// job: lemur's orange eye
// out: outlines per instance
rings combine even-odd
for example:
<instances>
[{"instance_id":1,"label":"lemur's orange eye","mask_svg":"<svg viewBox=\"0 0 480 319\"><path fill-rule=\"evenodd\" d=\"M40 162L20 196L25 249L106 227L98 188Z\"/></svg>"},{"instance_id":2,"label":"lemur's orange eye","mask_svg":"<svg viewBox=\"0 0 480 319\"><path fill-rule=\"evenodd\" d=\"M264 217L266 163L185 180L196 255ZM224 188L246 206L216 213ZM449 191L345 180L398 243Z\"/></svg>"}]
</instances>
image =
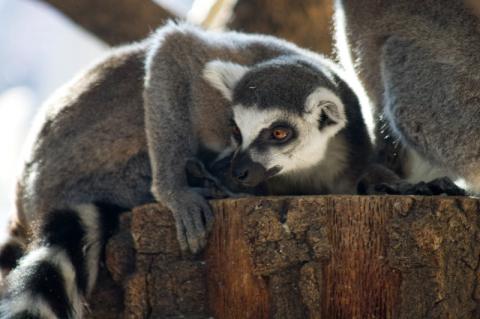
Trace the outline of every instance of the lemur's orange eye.
<instances>
[{"instance_id":1,"label":"lemur's orange eye","mask_svg":"<svg viewBox=\"0 0 480 319\"><path fill-rule=\"evenodd\" d=\"M235 123L232 123L231 126L231 130L233 138L238 142L241 143L242 137L241 131Z\"/></svg>"},{"instance_id":2,"label":"lemur's orange eye","mask_svg":"<svg viewBox=\"0 0 480 319\"><path fill-rule=\"evenodd\" d=\"M289 131L286 129L281 128L277 128L272 131L272 137L277 140L283 140L289 136Z\"/></svg>"},{"instance_id":3,"label":"lemur's orange eye","mask_svg":"<svg viewBox=\"0 0 480 319\"><path fill-rule=\"evenodd\" d=\"M233 125L232 128L232 133L237 136L239 136L241 134L240 130L237 125Z\"/></svg>"}]
</instances>

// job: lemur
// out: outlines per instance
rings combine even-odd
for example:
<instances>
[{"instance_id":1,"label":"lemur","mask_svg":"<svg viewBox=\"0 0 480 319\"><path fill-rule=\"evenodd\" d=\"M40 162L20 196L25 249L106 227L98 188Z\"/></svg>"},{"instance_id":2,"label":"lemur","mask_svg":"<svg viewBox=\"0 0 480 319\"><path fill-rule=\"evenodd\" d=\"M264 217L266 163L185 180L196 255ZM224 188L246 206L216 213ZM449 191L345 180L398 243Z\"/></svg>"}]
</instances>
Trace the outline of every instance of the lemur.
<instances>
[{"instance_id":1,"label":"lemur","mask_svg":"<svg viewBox=\"0 0 480 319\"><path fill-rule=\"evenodd\" d=\"M0 303L0 318L83 318L85 299L94 286L103 245L116 223L118 213L148 202L159 201L172 211L176 223L180 247L197 253L204 245L214 216L206 199L208 189L191 186L189 172L196 176L218 178L234 192L236 183L241 188L252 189L264 184L268 194L354 193L357 180L369 162L371 146L356 97L335 65L321 56L274 37L231 32L213 33L187 25L169 23L144 41L111 51L106 57L59 90L47 103L33 135L23 170L18 181L16 197L16 211L11 220L11 237L1 252L0 263L5 274L13 268L6 278L4 295ZM30 233L34 238L22 259L26 237ZM230 176L234 183L226 183L224 176ZM214 174L224 169L228 174Z\"/></svg>"},{"instance_id":2,"label":"lemur","mask_svg":"<svg viewBox=\"0 0 480 319\"><path fill-rule=\"evenodd\" d=\"M407 0L392 1L384 0L336 0L335 16L337 48L343 65L350 73L355 73L366 91L373 106L378 149L378 160L393 169L402 176L412 181L426 180L443 175L464 179L471 192L479 194L480 188L480 2L473 0L450 1L446 0L427 0L423 1Z\"/></svg>"}]
</instances>

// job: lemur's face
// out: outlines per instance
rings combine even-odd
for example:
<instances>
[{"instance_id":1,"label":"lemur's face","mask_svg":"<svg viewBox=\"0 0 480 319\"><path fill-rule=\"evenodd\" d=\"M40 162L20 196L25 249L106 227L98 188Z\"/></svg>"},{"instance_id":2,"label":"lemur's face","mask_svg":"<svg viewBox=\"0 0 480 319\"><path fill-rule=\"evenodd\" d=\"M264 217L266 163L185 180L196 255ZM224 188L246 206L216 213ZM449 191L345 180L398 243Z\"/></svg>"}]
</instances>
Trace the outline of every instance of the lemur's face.
<instances>
[{"instance_id":1,"label":"lemur's face","mask_svg":"<svg viewBox=\"0 0 480 319\"><path fill-rule=\"evenodd\" d=\"M233 103L233 117L230 122L232 137L232 141L235 151L232 162L232 173L235 179L244 186L253 187L273 176L292 173L296 171L307 170L317 166L325 157L329 140L346 125L346 118L342 101L331 90L321 86L290 86L284 82L281 89L296 90L296 97L285 96L283 100L290 100L303 104L292 107L282 107L269 102L273 99L258 97L244 104L233 98L233 92L236 82L247 72L249 68L226 62L215 61L209 63L204 74L206 79L222 92ZM270 90L277 91L276 97L283 97L283 93L278 91L278 87L266 86L260 94L271 94ZM228 85L228 80L237 77L235 84ZM301 94L300 90L304 90L303 98Z\"/></svg>"},{"instance_id":2,"label":"lemur's face","mask_svg":"<svg viewBox=\"0 0 480 319\"><path fill-rule=\"evenodd\" d=\"M249 186L254 186L266 179L279 174L286 174L297 171L306 170L316 166L324 159L329 141L338 131L344 127L346 122L343 114L338 113L339 108L343 106L338 98L330 91L324 88L318 88L308 96L305 108L305 113L297 114L283 110L272 108L262 109L256 106L250 106L234 105L234 118L232 124L232 134L237 147L232 163L232 173L237 180Z\"/></svg>"}]
</instances>

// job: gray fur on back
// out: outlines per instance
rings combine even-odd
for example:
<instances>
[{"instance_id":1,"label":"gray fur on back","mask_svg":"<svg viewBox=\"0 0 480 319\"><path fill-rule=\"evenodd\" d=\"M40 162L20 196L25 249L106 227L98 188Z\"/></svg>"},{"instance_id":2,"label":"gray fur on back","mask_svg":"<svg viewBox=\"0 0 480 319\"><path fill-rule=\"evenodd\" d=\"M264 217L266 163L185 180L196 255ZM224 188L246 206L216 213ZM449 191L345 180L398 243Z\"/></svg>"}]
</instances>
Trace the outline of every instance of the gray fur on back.
<instances>
[{"instance_id":1,"label":"gray fur on back","mask_svg":"<svg viewBox=\"0 0 480 319\"><path fill-rule=\"evenodd\" d=\"M24 169L18 184L17 201L17 209L30 221L53 209L78 203L97 201L115 202L126 207L130 207L152 199L149 191L150 173L144 129L144 114L142 97L146 43L115 50L91 69L83 73L59 90L46 104L37 124L38 128L32 137L32 144L26 147L28 152Z\"/></svg>"}]
</instances>

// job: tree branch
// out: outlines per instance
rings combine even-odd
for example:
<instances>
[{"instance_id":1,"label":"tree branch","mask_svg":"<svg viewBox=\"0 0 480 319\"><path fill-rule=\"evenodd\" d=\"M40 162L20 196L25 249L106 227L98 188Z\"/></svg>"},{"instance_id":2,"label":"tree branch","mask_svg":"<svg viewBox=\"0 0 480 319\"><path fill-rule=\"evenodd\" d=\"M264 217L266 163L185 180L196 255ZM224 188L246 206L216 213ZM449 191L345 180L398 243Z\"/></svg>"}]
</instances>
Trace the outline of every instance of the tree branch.
<instances>
[{"instance_id":1,"label":"tree branch","mask_svg":"<svg viewBox=\"0 0 480 319\"><path fill-rule=\"evenodd\" d=\"M319 52L330 55L332 51L332 46L331 25L333 9L333 0L305 0L301 1L279 0L238 0L234 8L232 19L228 25L230 29L250 32L254 32L270 34L289 40L303 47Z\"/></svg>"},{"instance_id":2,"label":"tree branch","mask_svg":"<svg viewBox=\"0 0 480 319\"><path fill-rule=\"evenodd\" d=\"M79 25L110 45L117 45L122 43L135 41L143 38L168 19L176 17L150 0L47 0L43 0L52 6Z\"/></svg>"}]
</instances>

